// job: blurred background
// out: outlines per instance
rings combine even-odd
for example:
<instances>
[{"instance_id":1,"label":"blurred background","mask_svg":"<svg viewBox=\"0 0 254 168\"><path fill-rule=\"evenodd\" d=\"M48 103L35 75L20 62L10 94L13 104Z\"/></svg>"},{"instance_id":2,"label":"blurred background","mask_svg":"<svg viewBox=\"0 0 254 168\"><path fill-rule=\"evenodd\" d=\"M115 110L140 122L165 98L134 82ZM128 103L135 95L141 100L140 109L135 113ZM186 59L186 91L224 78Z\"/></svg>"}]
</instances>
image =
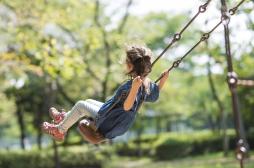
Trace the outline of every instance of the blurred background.
<instances>
[{"instance_id":1,"label":"blurred background","mask_svg":"<svg viewBox=\"0 0 254 168\"><path fill-rule=\"evenodd\" d=\"M196 13L200 5L206 2L201 0L180 0L174 1L154 0L13 0L0 0L0 168L137 168L141 167L154 168L204 168L230 168L239 167L239 163L235 157L237 137L234 128L234 116L232 110L231 95L226 81L227 67L225 52L223 25L219 27L205 43L201 43L183 62L179 67L171 72L168 81L157 102L143 105L134 125L126 134L102 145L91 145L82 139L75 126L70 130L64 142L58 144L40 131L40 124L45 120L50 121L48 110L51 106L68 110L79 100L90 98L102 101L107 100L127 77L124 72L123 65L125 44L145 44L153 50L155 57L163 50L172 39L173 35L180 30ZM238 86L237 92L239 97L240 111L250 149L248 156L244 163L245 167L254 168L254 81L254 10L254 0L246 0L231 19L229 26L234 69L240 78L249 81ZM207 11L200 15L183 34L181 41L175 45L156 63L150 76L152 80L156 79L162 71L169 67L175 59L180 57L199 40L202 33L210 30L220 19L221 15L220 11L221 5L220 0L214 0L209 5ZM227 1L228 8L233 8L240 0Z\"/></svg>"}]
</instances>

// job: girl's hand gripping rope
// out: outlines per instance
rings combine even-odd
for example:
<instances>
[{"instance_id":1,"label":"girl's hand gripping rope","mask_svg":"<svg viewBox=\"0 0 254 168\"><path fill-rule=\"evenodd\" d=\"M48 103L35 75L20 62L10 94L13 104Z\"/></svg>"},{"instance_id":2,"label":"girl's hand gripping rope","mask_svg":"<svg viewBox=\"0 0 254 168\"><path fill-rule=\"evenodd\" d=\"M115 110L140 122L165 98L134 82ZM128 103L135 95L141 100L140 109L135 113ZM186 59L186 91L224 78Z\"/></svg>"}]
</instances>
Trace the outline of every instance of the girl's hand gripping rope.
<instances>
[{"instance_id":1,"label":"girl's hand gripping rope","mask_svg":"<svg viewBox=\"0 0 254 168\"><path fill-rule=\"evenodd\" d=\"M142 84L143 82L143 81L140 76L138 76L134 78L132 82L132 87L134 90L138 90Z\"/></svg>"},{"instance_id":2,"label":"girl's hand gripping rope","mask_svg":"<svg viewBox=\"0 0 254 168\"><path fill-rule=\"evenodd\" d=\"M138 76L133 79L131 89L124 103L124 107L123 105L125 111L129 111L132 107L136 98L136 94L137 95L139 89L143 82L141 78L139 77L141 76Z\"/></svg>"},{"instance_id":3,"label":"girl's hand gripping rope","mask_svg":"<svg viewBox=\"0 0 254 168\"><path fill-rule=\"evenodd\" d=\"M160 91L161 90L165 83L168 78L169 74L169 71L167 70L165 71L161 74L162 78L160 79L159 86Z\"/></svg>"}]
</instances>

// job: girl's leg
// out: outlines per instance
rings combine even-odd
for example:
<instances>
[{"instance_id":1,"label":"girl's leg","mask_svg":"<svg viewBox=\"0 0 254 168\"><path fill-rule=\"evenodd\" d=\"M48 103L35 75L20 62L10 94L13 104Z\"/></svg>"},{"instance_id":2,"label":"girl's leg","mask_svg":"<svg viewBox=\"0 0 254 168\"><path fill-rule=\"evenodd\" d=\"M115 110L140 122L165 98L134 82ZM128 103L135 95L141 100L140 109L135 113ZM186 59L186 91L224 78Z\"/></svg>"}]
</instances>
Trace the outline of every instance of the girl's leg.
<instances>
[{"instance_id":1,"label":"girl's leg","mask_svg":"<svg viewBox=\"0 0 254 168\"><path fill-rule=\"evenodd\" d=\"M93 99L87 99L86 101L99 107L101 107L104 103L101 102Z\"/></svg>"},{"instance_id":2,"label":"girl's leg","mask_svg":"<svg viewBox=\"0 0 254 168\"><path fill-rule=\"evenodd\" d=\"M98 106L103 104L98 104L98 102L97 101L97 105L91 103L91 99L89 99L85 101L78 101L68 113L66 113L66 115L63 121L61 121L57 127L62 132L67 132L69 128L81 118L85 116L86 116L90 117L95 118L95 117L101 106ZM93 102L95 102L94 100Z\"/></svg>"}]
</instances>

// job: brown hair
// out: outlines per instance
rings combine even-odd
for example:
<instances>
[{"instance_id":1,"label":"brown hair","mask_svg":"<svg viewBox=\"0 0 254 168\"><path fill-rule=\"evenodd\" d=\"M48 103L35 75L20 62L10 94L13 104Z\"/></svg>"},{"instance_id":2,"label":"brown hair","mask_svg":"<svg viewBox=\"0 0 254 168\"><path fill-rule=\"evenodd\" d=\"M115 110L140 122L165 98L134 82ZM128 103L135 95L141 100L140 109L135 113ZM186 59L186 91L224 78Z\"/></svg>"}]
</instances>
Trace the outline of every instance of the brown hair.
<instances>
[{"instance_id":1,"label":"brown hair","mask_svg":"<svg viewBox=\"0 0 254 168\"><path fill-rule=\"evenodd\" d=\"M152 53L150 49L146 47L142 46L133 45L126 47L126 59L127 63L131 63L133 66L133 67L132 71L128 72L127 74L133 77L135 75L143 77L147 76L151 71L152 67L151 62Z\"/></svg>"}]
</instances>

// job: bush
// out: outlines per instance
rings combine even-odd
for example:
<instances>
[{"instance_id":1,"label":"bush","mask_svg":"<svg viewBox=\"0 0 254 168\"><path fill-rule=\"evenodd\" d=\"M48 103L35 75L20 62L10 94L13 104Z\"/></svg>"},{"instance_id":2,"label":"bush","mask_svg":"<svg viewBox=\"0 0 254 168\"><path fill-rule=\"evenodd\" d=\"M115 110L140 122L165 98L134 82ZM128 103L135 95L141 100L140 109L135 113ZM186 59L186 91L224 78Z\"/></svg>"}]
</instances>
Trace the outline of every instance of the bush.
<instances>
[{"instance_id":1,"label":"bush","mask_svg":"<svg viewBox=\"0 0 254 168\"><path fill-rule=\"evenodd\" d=\"M116 146L116 150L119 155L130 156L149 156L159 160L164 160L176 158L183 157L191 155L195 155L213 152L222 151L223 147L222 146L223 138L220 134L211 132L212 131L201 131L189 133L162 133L158 135L144 135L139 139L137 139L130 141L126 144L119 144ZM234 151L236 147L236 141L235 134L234 130L229 130L227 134L229 139L229 148ZM249 136L249 142L253 142L253 136Z\"/></svg>"},{"instance_id":2,"label":"bush","mask_svg":"<svg viewBox=\"0 0 254 168\"><path fill-rule=\"evenodd\" d=\"M20 151L22 150L14 151L0 151L0 167L3 168L54 168L55 166L53 152L52 150L48 150L44 149L40 151L38 150ZM102 168L109 155L104 150L104 154L103 152L96 152L87 150L85 147L81 146L81 147L62 148L59 150L60 162L61 168Z\"/></svg>"},{"instance_id":3,"label":"bush","mask_svg":"<svg viewBox=\"0 0 254 168\"><path fill-rule=\"evenodd\" d=\"M222 137L218 134L213 133L209 131L204 131L200 132L188 133L183 134L175 133L169 133L161 135L161 138L156 141L153 146L154 146L155 150L154 157L157 159L161 160L170 159L192 155L201 154L219 151L223 150L222 149ZM229 138L229 147L232 148L232 144L236 144L233 142L235 141L234 134L231 130L228 134Z\"/></svg>"}]
</instances>

